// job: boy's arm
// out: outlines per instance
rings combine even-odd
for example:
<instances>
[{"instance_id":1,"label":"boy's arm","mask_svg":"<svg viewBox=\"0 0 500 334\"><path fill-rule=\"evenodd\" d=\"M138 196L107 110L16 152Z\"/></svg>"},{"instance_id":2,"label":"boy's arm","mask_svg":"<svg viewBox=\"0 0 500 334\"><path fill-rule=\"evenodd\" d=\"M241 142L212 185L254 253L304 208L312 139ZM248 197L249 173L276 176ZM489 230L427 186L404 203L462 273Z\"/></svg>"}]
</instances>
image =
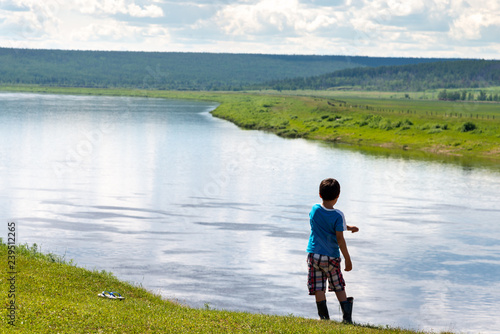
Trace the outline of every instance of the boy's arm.
<instances>
[{"instance_id":1,"label":"boy's arm","mask_svg":"<svg viewBox=\"0 0 500 334\"><path fill-rule=\"evenodd\" d=\"M359 228L355 226L351 226L347 225L347 230L352 232L353 233L358 232L359 230Z\"/></svg>"},{"instance_id":2,"label":"boy's arm","mask_svg":"<svg viewBox=\"0 0 500 334\"><path fill-rule=\"evenodd\" d=\"M352 269L352 264L343 233L343 231L336 231L336 235L338 244L343 256L344 256L345 262L345 271L351 271Z\"/></svg>"}]
</instances>

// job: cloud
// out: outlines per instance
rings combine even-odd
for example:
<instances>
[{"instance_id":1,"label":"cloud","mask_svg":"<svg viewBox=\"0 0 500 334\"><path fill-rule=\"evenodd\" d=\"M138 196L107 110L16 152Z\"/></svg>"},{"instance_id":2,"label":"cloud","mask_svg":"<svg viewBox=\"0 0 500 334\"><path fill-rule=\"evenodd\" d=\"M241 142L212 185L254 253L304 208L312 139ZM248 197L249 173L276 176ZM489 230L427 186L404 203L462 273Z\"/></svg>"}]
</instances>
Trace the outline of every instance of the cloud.
<instances>
[{"instance_id":1,"label":"cloud","mask_svg":"<svg viewBox=\"0 0 500 334\"><path fill-rule=\"evenodd\" d=\"M0 36L11 36L18 39L34 39L46 36L56 31L61 21L56 15L57 2L52 0L44 1L25 0L9 1L0 1Z\"/></svg>"},{"instance_id":2,"label":"cloud","mask_svg":"<svg viewBox=\"0 0 500 334\"><path fill-rule=\"evenodd\" d=\"M191 36L187 41L199 46L205 51L257 52L262 53L295 53L338 54L385 56L478 57L477 51L482 50L489 55L485 58L499 58L493 51L498 49L499 43L491 38L499 29L495 29L495 21L500 23L499 2L495 0L482 0L474 2L463 0L334 0L330 1L318 0L243 0L235 1L219 2L211 8L217 8L213 15L201 18L196 22L178 30L177 36ZM480 10L481 16L474 19L469 13L473 10ZM463 41L467 38L477 38L474 45L468 45ZM470 24L466 20L473 20Z\"/></svg>"},{"instance_id":3,"label":"cloud","mask_svg":"<svg viewBox=\"0 0 500 334\"><path fill-rule=\"evenodd\" d=\"M76 3L79 8L81 13L95 15L109 15L124 14L133 17L148 17L153 18L162 17L164 14L162 8L155 4L147 5L142 7L132 2L124 0L77 0Z\"/></svg>"},{"instance_id":4,"label":"cloud","mask_svg":"<svg viewBox=\"0 0 500 334\"><path fill-rule=\"evenodd\" d=\"M90 41L109 41L116 42L139 43L143 43L152 42L150 40L154 40L159 43L167 43L170 39L170 34L167 28L156 25L149 25L145 27L137 26L130 26L125 23L114 20L103 20L103 21L92 23L86 26L72 34L71 39L75 41L85 42Z\"/></svg>"},{"instance_id":5,"label":"cloud","mask_svg":"<svg viewBox=\"0 0 500 334\"><path fill-rule=\"evenodd\" d=\"M429 1L413 0L404 0L406 1L398 0L390 0L387 1L389 13L394 16L406 16L411 15L416 13L420 13L425 10L427 4L429 4Z\"/></svg>"},{"instance_id":6,"label":"cloud","mask_svg":"<svg viewBox=\"0 0 500 334\"><path fill-rule=\"evenodd\" d=\"M335 13L314 7L308 7L302 4L297 0L261 0L251 3L247 2L231 4L224 7L215 14L214 20L219 28L226 34L236 36L250 36L254 34L260 35L267 34L282 34L285 36L294 36L313 33L318 30L326 28L333 25L336 20Z\"/></svg>"},{"instance_id":7,"label":"cloud","mask_svg":"<svg viewBox=\"0 0 500 334\"><path fill-rule=\"evenodd\" d=\"M153 18L157 17L161 17L164 15L163 10L159 7L155 5L149 5L142 8L139 6L135 4L129 4L127 8L128 8L128 14L132 16L133 17L149 17Z\"/></svg>"},{"instance_id":8,"label":"cloud","mask_svg":"<svg viewBox=\"0 0 500 334\"><path fill-rule=\"evenodd\" d=\"M489 28L500 28L500 10L498 7L486 8L476 6L464 12L451 23L450 36L456 40L480 40L482 37L482 33Z\"/></svg>"},{"instance_id":9,"label":"cloud","mask_svg":"<svg viewBox=\"0 0 500 334\"><path fill-rule=\"evenodd\" d=\"M157 23L141 22L133 22L138 19L154 19L163 16L163 10L155 4L147 3L137 4L133 1L117 0L96 1L90 0L72 2L63 0L47 0L43 1L29 0L0 0L0 34L1 46L16 47L89 49L149 50L150 51L165 47L170 42L170 29Z\"/></svg>"},{"instance_id":10,"label":"cloud","mask_svg":"<svg viewBox=\"0 0 500 334\"><path fill-rule=\"evenodd\" d=\"M2 46L19 43L24 47L139 50L266 53L333 54L387 56L421 56L498 58L500 43L497 36L500 32L500 1L496 0L268 0L90 0L0 0L0 35Z\"/></svg>"},{"instance_id":11,"label":"cloud","mask_svg":"<svg viewBox=\"0 0 500 334\"><path fill-rule=\"evenodd\" d=\"M463 15L454 21L450 32L451 36L457 39L477 39L481 37L481 28L484 26L483 15L479 13L475 13L475 14L468 16Z\"/></svg>"}]
</instances>

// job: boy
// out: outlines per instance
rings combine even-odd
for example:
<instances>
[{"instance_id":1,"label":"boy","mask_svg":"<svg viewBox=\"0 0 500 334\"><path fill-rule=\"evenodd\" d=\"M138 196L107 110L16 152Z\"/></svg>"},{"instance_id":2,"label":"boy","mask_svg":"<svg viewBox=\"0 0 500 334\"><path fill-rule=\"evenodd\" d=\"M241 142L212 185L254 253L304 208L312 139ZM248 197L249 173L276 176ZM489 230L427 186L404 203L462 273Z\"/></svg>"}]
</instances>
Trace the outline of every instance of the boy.
<instances>
[{"instance_id":1,"label":"boy","mask_svg":"<svg viewBox=\"0 0 500 334\"><path fill-rule=\"evenodd\" d=\"M329 315L326 303L326 281L328 278L329 283L328 285L329 291L335 291L336 295L341 307L343 315L343 321L347 323L352 323L352 317L353 297L346 298L345 285L340 266L340 250L345 260L345 271L352 271L352 264L345 240L343 235L343 231L348 230L355 234L359 229L355 226L347 226L342 212L334 208L340 193L340 186L337 180L331 178L327 178L321 182L319 189L319 194L323 204L316 204L311 208L310 217L311 232L307 249L308 255L307 261L308 265L308 281L309 295L315 295L319 318L325 320L329 320Z\"/></svg>"}]
</instances>

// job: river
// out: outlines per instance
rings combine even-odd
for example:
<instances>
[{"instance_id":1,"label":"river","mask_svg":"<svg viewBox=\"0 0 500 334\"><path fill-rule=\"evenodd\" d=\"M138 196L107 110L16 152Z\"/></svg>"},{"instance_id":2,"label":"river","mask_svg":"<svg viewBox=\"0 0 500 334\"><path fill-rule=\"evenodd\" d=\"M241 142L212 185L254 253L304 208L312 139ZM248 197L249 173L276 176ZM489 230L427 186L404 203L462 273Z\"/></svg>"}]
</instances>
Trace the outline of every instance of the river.
<instances>
[{"instance_id":1,"label":"river","mask_svg":"<svg viewBox=\"0 0 500 334\"><path fill-rule=\"evenodd\" d=\"M0 206L4 222L15 220L20 243L38 244L43 251L57 253L85 268L111 271L121 279L143 285L147 289L191 306L317 318L314 298L307 294L306 246L309 232L308 212L313 204L319 202L318 185L323 178L336 177L342 188L337 207L344 212L348 224L359 226L360 232L346 235L354 270L345 274L347 293L355 298L353 317L354 322L403 327L422 330L493 333L500 329L500 207L500 171L492 169L367 154L301 139L285 139L260 131L245 131L228 122L212 117L209 112L218 105L204 102L140 98L11 93L0 93ZM331 318L340 319L340 312L333 294L328 293ZM0 234L5 238L7 231L6 223Z\"/></svg>"}]
</instances>

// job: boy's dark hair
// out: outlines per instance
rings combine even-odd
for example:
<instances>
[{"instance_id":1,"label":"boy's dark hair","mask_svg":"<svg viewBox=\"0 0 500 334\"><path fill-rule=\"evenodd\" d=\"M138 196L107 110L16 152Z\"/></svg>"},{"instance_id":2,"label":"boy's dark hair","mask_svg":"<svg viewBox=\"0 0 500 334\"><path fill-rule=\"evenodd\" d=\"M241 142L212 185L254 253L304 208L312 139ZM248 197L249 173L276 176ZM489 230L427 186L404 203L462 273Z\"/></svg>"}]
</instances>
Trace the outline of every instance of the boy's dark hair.
<instances>
[{"instance_id":1,"label":"boy's dark hair","mask_svg":"<svg viewBox=\"0 0 500 334\"><path fill-rule=\"evenodd\" d=\"M319 188L319 193L322 199L327 201L336 199L339 196L340 192L340 186L339 182L335 179L331 178L327 178L322 181Z\"/></svg>"}]
</instances>

